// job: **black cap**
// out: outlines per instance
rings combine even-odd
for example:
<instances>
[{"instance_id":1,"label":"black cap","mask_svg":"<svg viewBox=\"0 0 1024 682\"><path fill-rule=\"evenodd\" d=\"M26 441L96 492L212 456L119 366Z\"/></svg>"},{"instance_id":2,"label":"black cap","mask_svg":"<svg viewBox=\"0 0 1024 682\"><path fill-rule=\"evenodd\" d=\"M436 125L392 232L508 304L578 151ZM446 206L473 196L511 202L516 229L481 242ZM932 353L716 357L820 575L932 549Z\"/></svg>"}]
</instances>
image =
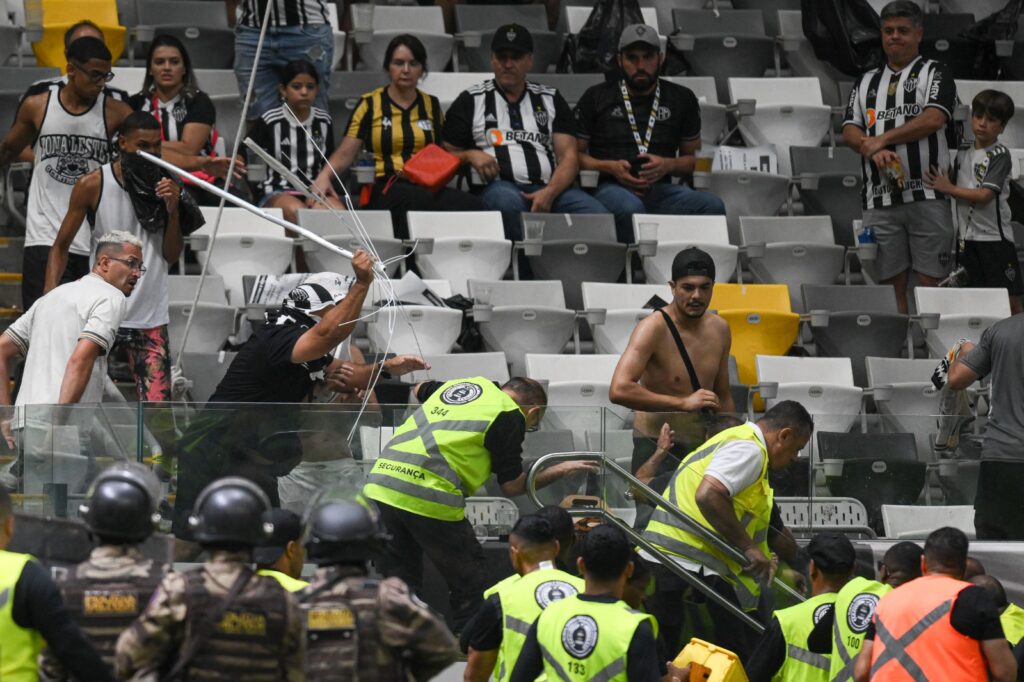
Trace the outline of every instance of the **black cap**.
<instances>
[{"instance_id":1,"label":"black cap","mask_svg":"<svg viewBox=\"0 0 1024 682\"><path fill-rule=\"evenodd\" d=\"M275 508L263 514L263 521L273 524L273 532L270 538L264 543L254 548L253 553L253 562L259 565L270 565L276 562L284 553L289 542L300 540L303 531L301 518L295 513L285 509Z\"/></svg>"},{"instance_id":2,"label":"black cap","mask_svg":"<svg viewBox=\"0 0 1024 682\"><path fill-rule=\"evenodd\" d=\"M696 247L690 247L679 252L673 260L671 272L672 282L687 276L705 276L714 280L716 272L714 262L710 255Z\"/></svg>"},{"instance_id":3,"label":"black cap","mask_svg":"<svg viewBox=\"0 0 1024 682\"><path fill-rule=\"evenodd\" d=\"M523 53L532 53L534 49L533 38L528 29L521 25L513 23L504 25L498 28L494 33L491 44L491 52L497 52L503 50L511 50Z\"/></svg>"},{"instance_id":4,"label":"black cap","mask_svg":"<svg viewBox=\"0 0 1024 682\"><path fill-rule=\"evenodd\" d=\"M807 547L808 554L819 570L828 575L841 575L851 573L856 561L856 553L850 540L844 534L833 532L825 532L814 535Z\"/></svg>"}]
</instances>

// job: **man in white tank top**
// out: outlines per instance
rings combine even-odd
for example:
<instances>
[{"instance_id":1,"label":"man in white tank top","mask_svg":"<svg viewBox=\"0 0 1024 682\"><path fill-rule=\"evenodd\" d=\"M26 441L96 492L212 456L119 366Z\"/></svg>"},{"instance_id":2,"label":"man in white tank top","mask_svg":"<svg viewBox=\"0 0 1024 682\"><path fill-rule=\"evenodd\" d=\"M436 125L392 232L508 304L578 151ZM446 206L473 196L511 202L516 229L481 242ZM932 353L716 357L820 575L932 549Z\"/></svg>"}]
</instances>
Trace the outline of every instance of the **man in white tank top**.
<instances>
[{"instance_id":1,"label":"man in white tank top","mask_svg":"<svg viewBox=\"0 0 1024 682\"><path fill-rule=\"evenodd\" d=\"M179 200L182 189L172 180L165 177L156 185L156 192L164 201L168 215L166 227L158 232L144 229L137 218L130 196L125 189L124 171L121 158L84 176L74 187L66 213L49 254L45 282L46 292L56 287L66 270L75 242L83 237L94 244L105 234L120 230L128 231L143 243L145 273L128 303L127 312L118 332L117 343L126 347L129 365L136 382L139 401L165 401L170 399L170 359L168 333L168 266L179 258L183 245L180 223ZM119 130L118 144L122 157L142 151L160 156L161 137L159 122L148 112L134 112L124 120ZM85 218L91 229L81 229Z\"/></svg>"},{"instance_id":2,"label":"man in white tank top","mask_svg":"<svg viewBox=\"0 0 1024 682\"><path fill-rule=\"evenodd\" d=\"M22 291L23 306L27 310L43 292L47 255L66 211L74 184L81 177L111 160L111 134L131 111L127 104L108 98L103 91L111 76L111 54L101 40L85 36L73 42L68 48L67 83L54 85L44 92L27 96L20 105L14 124L0 146L0 168L5 167L29 145L33 144L34 166L28 201ZM72 255L63 282L74 281L88 272L89 242L87 236L72 245Z\"/></svg>"}]
</instances>

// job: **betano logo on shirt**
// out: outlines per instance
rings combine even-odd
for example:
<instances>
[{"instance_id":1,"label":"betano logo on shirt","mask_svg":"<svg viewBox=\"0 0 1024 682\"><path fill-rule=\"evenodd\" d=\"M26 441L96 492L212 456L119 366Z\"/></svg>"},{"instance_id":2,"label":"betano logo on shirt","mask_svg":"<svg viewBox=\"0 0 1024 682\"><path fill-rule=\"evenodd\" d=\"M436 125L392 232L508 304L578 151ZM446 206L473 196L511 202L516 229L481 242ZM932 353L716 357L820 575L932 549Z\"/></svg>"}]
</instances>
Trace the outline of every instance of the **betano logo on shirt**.
<instances>
[{"instance_id":1,"label":"betano logo on shirt","mask_svg":"<svg viewBox=\"0 0 1024 682\"><path fill-rule=\"evenodd\" d=\"M867 109L867 126L870 127L874 126L876 122L894 120L899 117L912 118L920 114L921 110L920 104L915 103L910 104L904 104L890 109L876 110L872 108Z\"/></svg>"},{"instance_id":2,"label":"betano logo on shirt","mask_svg":"<svg viewBox=\"0 0 1024 682\"><path fill-rule=\"evenodd\" d=\"M542 133L522 130L502 130L494 128L487 130L485 134L486 138L493 147L504 146L513 143L520 143L527 142L547 146L549 143L549 136Z\"/></svg>"}]
</instances>

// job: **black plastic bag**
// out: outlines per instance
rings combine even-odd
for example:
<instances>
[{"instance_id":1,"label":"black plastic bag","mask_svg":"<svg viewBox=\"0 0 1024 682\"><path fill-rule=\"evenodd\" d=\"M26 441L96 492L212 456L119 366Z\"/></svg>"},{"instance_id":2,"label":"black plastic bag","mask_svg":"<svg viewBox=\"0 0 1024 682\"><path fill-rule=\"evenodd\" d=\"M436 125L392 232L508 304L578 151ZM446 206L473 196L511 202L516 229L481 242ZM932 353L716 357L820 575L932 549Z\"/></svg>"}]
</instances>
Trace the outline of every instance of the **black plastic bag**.
<instances>
[{"instance_id":1,"label":"black plastic bag","mask_svg":"<svg viewBox=\"0 0 1024 682\"><path fill-rule=\"evenodd\" d=\"M618 41L623 30L627 25L644 23L638 0L597 0L594 8L583 27L578 34L567 36L564 50L558 66L558 72L587 73L613 73L617 68Z\"/></svg>"},{"instance_id":2,"label":"black plastic bag","mask_svg":"<svg viewBox=\"0 0 1024 682\"><path fill-rule=\"evenodd\" d=\"M1024 6L1024 0L1010 0L1002 9L965 28L961 34L975 43L975 60L972 79L997 79L1001 67L1000 60L996 53L994 40L1012 40L1016 34L1018 27L1018 19Z\"/></svg>"},{"instance_id":3,"label":"black plastic bag","mask_svg":"<svg viewBox=\"0 0 1024 682\"><path fill-rule=\"evenodd\" d=\"M156 194L156 186L163 177L171 177L158 166L135 154L121 153L120 160L123 182L132 204L136 218L144 230L151 232L162 232L167 225L168 215L165 201ZM183 190L183 185L177 178L170 178L179 186L179 227L183 236L191 235L205 224L205 219L191 194Z\"/></svg>"},{"instance_id":4,"label":"black plastic bag","mask_svg":"<svg viewBox=\"0 0 1024 682\"><path fill-rule=\"evenodd\" d=\"M879 16L866 0L801 0L803 31L810 43L817 58L830 64L847 76L857 76L866 71L881 66L884 60L881 44Z\"/></svg>"},{"instance_id":5,"label":"black plastic bag","mask_svg":"<svg viewBox=\"0 0 1024 682\"><path fill-rule=\"evenodd\" d=\"M461 310L463 314L460 332L457 342L464 352L479 352L483 350L483 338L476 324L467 313L473 309L474 301L460 294L456 294L444 300L446 307Z\"/></svg>"}]
</instances>

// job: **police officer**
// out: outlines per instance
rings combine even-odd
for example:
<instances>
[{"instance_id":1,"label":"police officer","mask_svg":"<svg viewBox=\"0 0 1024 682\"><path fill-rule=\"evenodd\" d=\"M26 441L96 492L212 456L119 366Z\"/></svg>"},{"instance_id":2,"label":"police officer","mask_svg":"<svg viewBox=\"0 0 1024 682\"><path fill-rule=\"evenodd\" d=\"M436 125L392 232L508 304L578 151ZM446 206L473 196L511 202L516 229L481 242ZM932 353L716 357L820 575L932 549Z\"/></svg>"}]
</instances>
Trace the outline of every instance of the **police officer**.
<instances>
[{"instance_id":1,"label":"police officer","mask_svg":"<svg viewBox=\"0 0 1024 682\"><path fill-rule=\"evenodd\" d=\"M52 654L69 673L81 680L114 681L112 674L69 616L57 586L51 579L47 570L29 555L5 550L14 534L14 516L11 496L5 487L0 484L0 678L6 682L33 681L37 679L37 662L44 641Z\"/></svg>"},{"instance_id":2,"label":"police officer","mask_svg":"<svg viewBox=\"0 0 1024 682\"><path fill-rule=\"evenodd\" d=\"M157 509L160 498L159 480L148 468L136 463L118 463L102 471L93 482L80 512L91 534L98 542L87 560L69 570L58 582L71 618L77 623L110 668L114 667L114 648L118 635L134 621L160 582L168 567L143 556L138 548L153 532L160 518ZM45 680L67 679L63 669L47 648L40 664L40 677Z\"/></svg>"},{"instance_id":3,"label":"police officer","mask_svg":"<svg viewBox=\"0 0 1024 682\"><path fill-rule=\"evenodd\" d=\"M257 567L258 574L274 578L289 592L298 592L310 584L300 578L306 557L302 541L302 520L297 514L286 509L274 508L264 515L264 519L273 525L273 532L270 539L253 550L253 559Z\"/></svg>"},{"instance_id":4,"label":"police officer","mask_svg":"<svg viewBox=\"0 0 1024 682\"><path fill-rule=\"evenodd\" d=\"M462 632L462 648L468 655L464 679L473 682L486 682L497 667L496 682L506 682L519 655L527 630L544 608L555 601L574 595L584 590L584 581L555 567L554 562L561 549L550 523L540 515L525 515L517 521L509 537L509 554L517 579L502 581L485 592L485 603Z\"/></svg>"},{"instance_id":5,"label":"police officer","mask_svg":"<svg viewBox=\"0 0 1024 682\"><path fill-rule=\"evenodd\" d=\"M457 652L454 639L445 626L424 604L410 594L406 585L398 577L377 581L368 577L368 561L378 552L383 538L376 513L357 501L329 501L315 508L305 530L307 556L319 566L310 585L297 594L305 620L307 654L306 679L310 682L321 680L362 680L368 682L400 682L408 679L425 680L432 678L456 660Z\"/></svg>"},{"instance_id":6,"label":"police officer","mask_svg":"<svg viewBox=\"0 0 1024 682\"><path fill-rule=\"evenodd\" d=\"M823 612L835 601L838 591L848 580L855 564L856 555L852 544L846 536L839 533L826 532L814 535L807 547L812 596L802 603L777 611L745 667L750 682L829 682L830 655L812 652L808 641L813 628Z\"/></svg>"},{"instance_id":7,"label":"police officer","mask_svg":"<svg viewBox=\"0 0 1024 682\"><path fill-rule=\"evenodd\" d=\"M298 681L304 679L302 626L298 607L292 596L272 578L256 575L249 566L252 548L266 540L272 530L262 519L271 506L265 493L248 479L229 477L214 481L200 493L189 521L193 536L208 553L208 559L201 567L183 574L170 574L163 579L144 611L118 639L116 647L116 670L120 679L148 679L159 674L160 679L197 678L212 680L260 682Z\"/></svg>"},{"instance_id":8,"label":"police officer","mask_svg":"<svg viewBox=\"0 0 1024 682\"><path fill-rule=\"evenodd\" d=\"M1000 624L997 609L985 590L962 580L968 549L968 538L958 529L945 527L932 532L925 541L921 576L883 595L876 608L874 622L868 626L854 670L854 679L858 682L885 682L910 679L934 682L1011 682L1016 679L1017 666Z\"/></svg>"},{"instance_id":9,"label":"police officer","mask_svg":"<svg viewBox=\"0 0 1024 682\"><path fill-rule=\"evenodd\" d=\"M519 657L511 676L511 682L532 682L543 672L550 681L581 682L598 679L610 682L656 682L666 673L666 667L656 642L652 617L629 608L621 599L626 582L632 574L632 550L624 533L611 525L601 525L591 529L583 540L578 565L585 578L585 592L549 604L529 629Z\"/></svg>"},{"instance_id":10,"label":"police officer","mask_svg":"<svg viewBox=\"0 0 1024 682\"><path fill-rule=\"evenodd\" d=\"M525 493L526 481L521 454L525 432L539 426L547 403L546 393L536 380L516 377L500 387L481 377L424 383L415 388L421 407L397 429L368 475L364 495L376 501L390 537L380 567L385 574L402 578L415 592L421 590L424 552L448 583L453 628L458 631L482 604L484 556L473 529L464 516L465 501L494 473L504 495L514 497ZM539 488L570 472L595 470L594 463L566 462L547 468L537 479Z\"/></svg>"},{"instance_id":11,"label":"police officer","mask_svg":"<svg viewBox=\"0 0 1024 682\"><path fill-rule=\"evenodd\" d=\"M747 566L741 566L707 541L685 530L677 519L660 507L655 510L643 536L721 595L748 612L756 610L763 583L770 582L778 565L769 547L782 554L781 538L792 538L783 527L770 534L770 526L781 526L781 519L772 524L773 496L767 472L788 467L810 438L814 424L804 407L795 401L779 401L755 423L749 422L719 432L683 460L662 495L707 529L713 531L746 556ZM649 601L650 610L659 622L666 648L681 646L684 582L658 563L652 566L656 582L656 593ZM709 601L708 608L713 632L699 632L695 635L737 653L745 661L754 645L748 627L727 610ZM640 552L647 560L655 558Z\"/></svg>"}]
</instances>

